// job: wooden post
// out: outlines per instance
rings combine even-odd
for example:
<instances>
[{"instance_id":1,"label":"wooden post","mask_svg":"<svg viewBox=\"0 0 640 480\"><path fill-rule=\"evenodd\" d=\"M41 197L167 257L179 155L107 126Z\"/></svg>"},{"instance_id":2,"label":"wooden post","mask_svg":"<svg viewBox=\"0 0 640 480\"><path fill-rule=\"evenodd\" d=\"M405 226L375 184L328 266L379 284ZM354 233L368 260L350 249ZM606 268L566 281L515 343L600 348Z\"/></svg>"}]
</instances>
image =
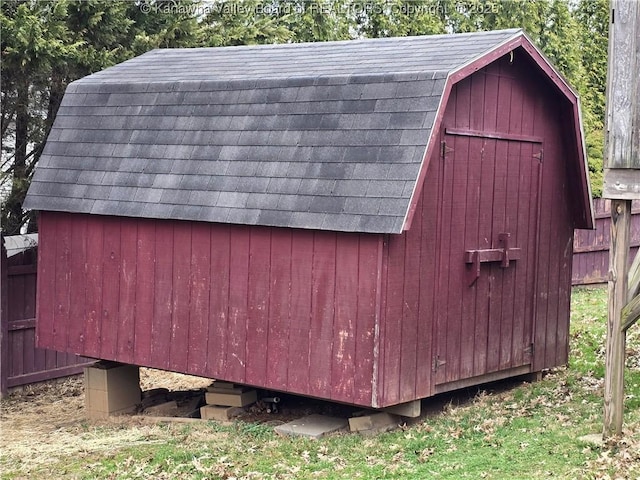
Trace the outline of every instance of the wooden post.
<instances>
[{"instance_id":1,"label":"wooden post","mask_svg":"<svg viewBox=\"0 0 640 480\"><path fill-rule=\"evenodd\" d=\"M640 198L640 110L638 104L640 93L640 81L637 74L640 64L640 3L636 0L611 0L610 11L607 92L607 106L605 148L604 197L612 199L612 211L609 282L609 296L605 369L604 418L603 434L604 438L621 435L623 422L626 331L640 317L640 253L628 271L629 235L631 216L631 200Z\"/></svg>"},{"instance_id":2,"label":"wooden post","mask_svg":"<svg viewBox=\"0 0 640 480\"><path fill-rule=\"evenodd\" d=\"M609 297L605 367L606 372L604 391L604 437L616 436L622 434L624 389L624 377L626 334L621 327L621 312L627 303L628 295L628 286L627 273L631 215L631 200L611 200L611 228L610 263L608 289Z\"/></svg>"},{"instance_id":3,"label":"wooden post","mask_svg":"<svg viewBox=\"0 0 640 480\"><path fill-rule=\"evenodd\" d=\"M9 351L8 344L8 275L7 264L7 252L4 243L4 236L0 234L0 327L0 398L4 398L8 392L8 387L7 382L9 373L8 370Z\"/></svg>"}]
</instances>

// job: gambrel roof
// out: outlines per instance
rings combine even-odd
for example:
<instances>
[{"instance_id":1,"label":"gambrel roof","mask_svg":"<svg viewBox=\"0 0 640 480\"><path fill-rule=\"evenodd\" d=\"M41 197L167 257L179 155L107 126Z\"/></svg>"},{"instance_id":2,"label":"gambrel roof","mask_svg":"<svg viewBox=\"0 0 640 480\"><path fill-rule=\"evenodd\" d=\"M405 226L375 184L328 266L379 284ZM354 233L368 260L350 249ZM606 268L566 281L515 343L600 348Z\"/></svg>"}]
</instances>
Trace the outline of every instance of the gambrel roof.
<instances>
[{"instance_id":1,"label":"gambrel roof","mask_svg":"<svg viewBox=\"0 0 640 480\"><path fill-rule=\"evenodd\" d=\"M69 84L28 193L25 208L109 215L362 232L399 233L408 228L417 186L424 173L427 151L438 113L457 71L472 72L528 41L521 30L300 44L156 50Z\"/></svg>"}]
</instances>

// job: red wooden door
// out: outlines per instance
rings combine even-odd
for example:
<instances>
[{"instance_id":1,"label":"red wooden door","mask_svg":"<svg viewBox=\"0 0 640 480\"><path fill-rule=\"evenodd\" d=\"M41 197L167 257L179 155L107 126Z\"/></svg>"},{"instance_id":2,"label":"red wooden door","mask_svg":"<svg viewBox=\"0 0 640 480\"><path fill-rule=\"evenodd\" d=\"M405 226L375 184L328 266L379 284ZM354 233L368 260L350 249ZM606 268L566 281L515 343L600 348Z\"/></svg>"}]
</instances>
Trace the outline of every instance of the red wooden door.
<instances>
[{"instance_id":1,"label":"red wooden door","mask_svg":"<svg viewBox=\"0 0 640 480\"><path fill-rule=\"evenodd\" d=\"M539 182L542 163L542 144L534 139L504 139L483 137L471 131L445 135L442 156L441 210L438 223L440 239L438 275L440 306L436 314L435 338L434 379L436 385L444 384L532 364L532 335L535 276L536 235L539 204Z\"/></svg>"}]
</instances>

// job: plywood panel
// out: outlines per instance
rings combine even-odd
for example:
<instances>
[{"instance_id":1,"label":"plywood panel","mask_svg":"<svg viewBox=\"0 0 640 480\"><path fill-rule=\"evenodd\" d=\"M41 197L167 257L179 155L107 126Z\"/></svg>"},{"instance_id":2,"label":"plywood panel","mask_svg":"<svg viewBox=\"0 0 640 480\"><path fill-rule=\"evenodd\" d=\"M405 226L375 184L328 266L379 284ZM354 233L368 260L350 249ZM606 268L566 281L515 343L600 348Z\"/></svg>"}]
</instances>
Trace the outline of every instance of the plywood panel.
<instances>
[{"instance_id":1,"label":"plywood panel","mask_svg":"<svg viewBox=\"0 0 640 480\"><path fill-rule=\"evenodd\" d=\"M381 263L382 246L379 236L360 235L358 258L359 274L357 296L357 325L355 334L354 375L354 390L353 402L358 404L365 405L371 402L374 373L374 353L376 326L379 312L377 310L379 306L378 275L379 263Z\"/></svg>"},{"instance_id":2,"label":"plywood panel","mask_svg":"<svg viewBox=\"0 0 640 480\"><path fill-rule=\"evenodd\" d=\"M331 399L348 402L354 398L355 390L354 378L356 367L354 362L355 358L357 327L357 301L358 283L359 237L356 233L348 235L341 235L336 245L335 302L335 313L333 333L333 353L331 379L332 383L331 392Z\"/></svg>"},{"instance_id":3,"label":"plywood panel","mask_svg":"<svg viewBox=\"0 0 640 480\"><path fill-rule=\"evenodd\" d=\"M226 367L225 378L241 383L245 381L247 325L248 305L249 263L250 240L248 227L234 227L231 230L230 247L229 310L227 344Z\"/></svg>"},{"instance_id":4,"label":"plywood panel","mask_svg":"<svg viewBox=\"0 0 640 480\"><path fill-rule=\"evenodd\" d=\"M170 356L170 370L181 372L187 371L187 363L190 316L190 309L191 295L190 288L191 266L191 222L177 222L174 227L173 248L172 306Z\"/></svg>"},{"instance_id":5,"label":"plywood panel","mask_svg":"<svg viewBox=\"0 0 640 480\"><path fill-rule=\"evenodd\" d=\"M120 236L120 272L119 313L119 319L117 323L117 357L121 362L131 364L134 358L134 347L136 312L137 256L137 222L125 221L121 223Z\"/></svg>"},{"instance_id":6,"label":"plywood panel","mask_svg":"<svg viewBox=\"0 0 640 480\"><path fill-rule=\"evenodd\" d=\"M87 216L87 228L86 251L87 264L86 281L86 321L84 326L85 334L84 354L96 358L100 357L102 340L101 336L103 289L103 270L104 254L102 217Z\"/></svg>"},{"instance_id":7,"label":"plywood panel","mask_svg":"<svg viewBox=\"0 0 640 480\"><path fill-rule=\"evenodd\" d=\"M290 317L292 286L292 232L286 229L272 229L271 234L270 262L269 275L269 293L270 299L268 316L269 320L267 359L267 374L266 383L268 387L278 390L286 390L288 383L288 370L291 362L289 356L289 343L299 341L296 337L291 335L292 331ZM299 356L294 361L300 361Z\"/></svg>"},{"instance_id":8,"label":"plywood panel","mask_svg":"<svg viewBox=\"0 0 640 480\"><path fill-rule=\"evenodd\" d=\"M270 264L271 232L267 229L253 229L246 232L249 236L249 259L247 305L248 310L246 332L246 382L264 381L267 377L267 349L269 342L270 276Z\"/></svg>"},{"instance_id":9,"label":"plywood panel","mask_svg":"<svg viewBox=\"0 0 640 480\"><path fill-rule=\"evenodd\" d=\"M69 316L71 285L70 283L71 249L71 221L66 217L61 216L57 220L56 256L55 267L54 300L53 339L51 346L55 349L63 351L67 348L67 342L69 330Z\"/></svg>"},{"instance_id":10,"label":"plywood panel","mask_svg":"<svg viewBox=\"0 0 640 480\"><path fill-rule=\"evenodd\" d=\"M156 227L156 247L154 281L154 294L153 319L151 335L151 364L159 368L168 370L170 366L170 353L173 304L173 273L174 251L174 223L167 223Z\"/></svg>"},{"instance_id":11,"label":"plywood panel","mask_svg":"<svg viewBox=\"0 0 640 480\"><path fill-rule=\"evenodd\" d=\"M101 335L100 358L105 359L117 359L117 339L119 316L120 280L121 249L120 242L120 219L108 217L103 220L105 228L103 239L103 272Z\"/></svg>"},{"instance_id":12,"label":"plywood panel","mask_svg":"<svg viewBox=\"0 0 640 480\"><path fill-rule=\"evenodd\" d=\"M77 353L84 352L85 335L86 293L86 289L87 235L87 220L84 216L71 223L71 248L70 271L70 283L72 286L70 293L68 346L68 351Z\"/></svg>"},{"instance_id":13,"label":"plywood panel","mask_svg":"<svg viewBox=\"0 0 640 480\"><path fill-rule=\"evenodd\" d=\"M314 255L314 233L310 231L301 231L296 233L291 245L291 308L289 334L287 379L289 391L302 393L309 390L310 353L312 306L312 278Z\"/></svg>"},{"instance_id":14,"label":"plywood panel","mask_svg":"<svg viewBox=\"0 0 640 480\"><path fill-rule=\"evenodd\" d=\"M156 222L152 220L138 221L137 230L136 257L136 282L135 286L136 312L134 331L135 357L135 363L142 366L150 365L152 346L152 326L154 319L155 289L154 285L155 281L156 237Z\"/></svg>"},{"instance_id":15,"label":"plywood panel","mask_svg":"<svg viewBox=\"0 0 640 480\"><path fill-rule=\"evenodd\" d=\"M211 227L203 223L194 223L192 227L191 273L190 284L191 295L187 366L189 371L198 375L206 375L206 365L209 331L210 305L211 279Z\"/></svg>"},{"instance_id":16,"label":"plywood panel","mask_svg":"<svg viewBox=\"0 0 640 480\"><path fill-rule=\"evenodd\" d=\"M210 276L211 280L210 297L209 334L207 346L206 371L209 376L226 378L226 364L229 329L228 325L229 315L230 273L231 226L220 225L210 229L211 239L211 263Z\"/></svg>"},{"instance_id":17,"label":"plywood panel","mask_svg":"<svg viewBox=\"0 0 640 480\"><path fill-rule=\"evenodd\" d=\"M336 234L329 232L315 232L313 251L312 303L312 313L310 329L309 368L309 391L311 395L327 398L331 397L331 372L333 353L333 326L335 302L336 240Z\"/></svg>"},{"instance_id":18,"label":"plywood panel","mask_svg":"<svg viewBox=\"0 0 640 480\"><path fill-rule=\"evenodd\" d=\"M387 262L389 267L386 277L386 301L384 323L384 327L381 331L381 339L383 346L381 359L384 371L383 392L383 400L385 404L394 404L400 402L400 373L401 364L403 299L405 286L404 277L405 265L404 261L406 236L388 236Z\"/></svg>"}]
</instances>

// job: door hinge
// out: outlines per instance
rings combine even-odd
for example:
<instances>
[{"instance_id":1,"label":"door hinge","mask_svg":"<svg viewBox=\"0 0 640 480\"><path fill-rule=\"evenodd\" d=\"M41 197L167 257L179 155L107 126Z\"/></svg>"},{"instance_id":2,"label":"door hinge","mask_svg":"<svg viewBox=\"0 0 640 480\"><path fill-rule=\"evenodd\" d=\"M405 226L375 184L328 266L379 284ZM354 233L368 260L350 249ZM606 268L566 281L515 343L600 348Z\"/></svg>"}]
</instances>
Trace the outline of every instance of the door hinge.
<instances>
[{"instance_id":1,"label":"door hinge","mask_svg":"<svg viewBox=\"0 0 640 480\"><path fill-rule=\"evenodd\" d=\"M454 150L453 148L447 146L446 141L442 141L441 144L441 152L442 158L445 158L446 155Z\"/></svg>"},{"instance_id":2,"label":"door hinge","mask_svg":"<svg viewBox=\"0 0 640 480\"><path fill-rule=\"evenodd\" d=\"M433 363L432 368L433 372L437 372L439 368L445 365L446 363L446 361L441 359L440 357L436 355L433 359Z\"/></svg>"},{"instance_id":3,"label":"door hinge","mask_svg":"<svg viewBox=\"0 0 640 480\"><path fill-rule=\"evenodd\" d=\"M530 343L526 348L525 346L524 353L527 355L533 356L535 352L535 348L534 343Z\"/></svg>"},{"instance_id":4,"label":"door hinge","mask_svg":"<svg viewBox=\"0 0 640 480\"><path fill-rule=\"evenodd\" d=\"M537 159L541 164L543 161L544 154L543 153L543 149L541 149L537 154L533 154L533 157Z\"/></svg>"}]
</instances>

